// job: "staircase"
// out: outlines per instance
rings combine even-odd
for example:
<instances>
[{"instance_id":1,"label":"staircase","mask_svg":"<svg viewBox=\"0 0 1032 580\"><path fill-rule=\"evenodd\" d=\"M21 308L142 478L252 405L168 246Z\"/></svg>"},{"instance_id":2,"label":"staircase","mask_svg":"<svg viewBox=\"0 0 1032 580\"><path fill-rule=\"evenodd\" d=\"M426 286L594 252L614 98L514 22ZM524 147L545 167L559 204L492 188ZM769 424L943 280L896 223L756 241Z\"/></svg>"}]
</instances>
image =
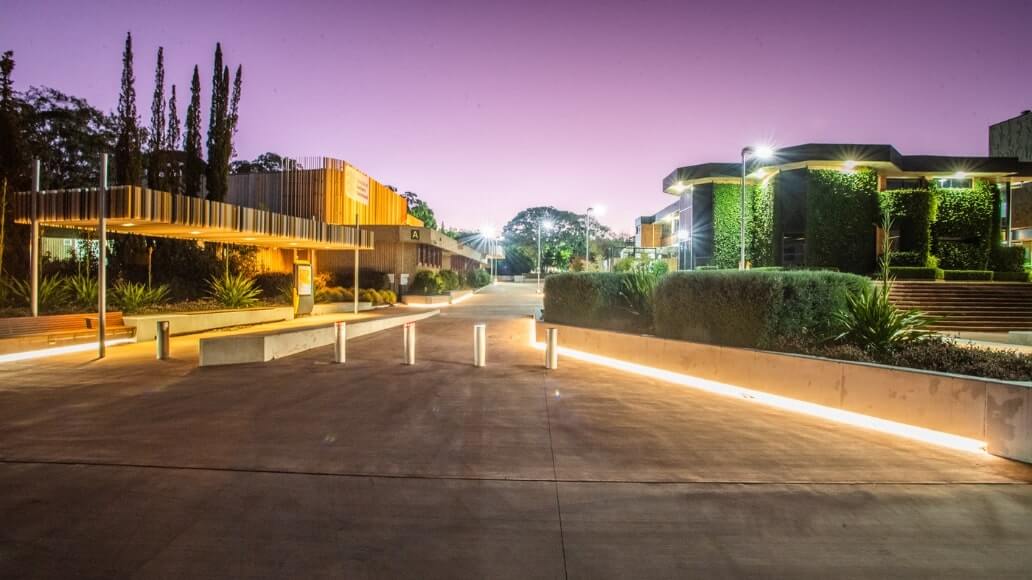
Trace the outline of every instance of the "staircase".
<instances>
[{"instance_id":1,"label":"staircase","mask_svg":"<svg viewBox=\"0 0 1032 580\"><path fill-rule=\"evenodd\" d=\"M889 298L896 307L920 310L940 320L931 327L936 330L979 332L1006 332L1014 330L1032 330L1032 283L894 281Z\"/></svg>"}]
</instances>

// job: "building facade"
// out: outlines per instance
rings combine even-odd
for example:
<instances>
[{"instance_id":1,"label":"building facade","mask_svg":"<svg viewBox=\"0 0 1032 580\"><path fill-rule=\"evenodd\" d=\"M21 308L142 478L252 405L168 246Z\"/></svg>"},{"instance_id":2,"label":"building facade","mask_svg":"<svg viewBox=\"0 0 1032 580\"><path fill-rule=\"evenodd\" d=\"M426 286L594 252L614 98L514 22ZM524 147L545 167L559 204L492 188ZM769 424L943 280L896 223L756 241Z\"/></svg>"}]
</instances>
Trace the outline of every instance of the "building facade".
<instances>
[{"instance_id":1,"label":"building facade","mask_svg":"<svg viewBox=\"0 0 1032 580\"><path fill-rule=\"evenodd\" d=\"M746 210L746 259L749 266L824 267L867 274L875 269L881 238L881 206L891 193L933 191L950 212L969 201L977 210L979 223L953 229L945 222L934 227L924 252L948 254L946 262L963 262L953 253L986 249L995 243L1016 240L1017 223L1011 216L1013 194L1032 181L1032 163L1015 157L958 157L903 155L890 145L841 144L806 144L778 149L770 159L747 159L744 200L741 163L708 163L677 168L663 180L663 190L678 200L658 213L638 220L638 225L670 224L660 237L641 229L639 245L650 241L660 247L677 246L681 270L702 267L737 268L741 242L741 206ZM900 251L910 251L916 234L909 231L908 216L899 215L889 235Z\"/></svg>"},{"instance_id":2,"label":"building facade","mask_svg":"<svg viewBox=\"0 0 1032 580\"><path fill-rule=\"evenodd\" d=\"M989 131L989 147L990 157L1014 157L1025 163L1032 162L1032 111L1027 110L1015 117L990 126ZM1018 181L1011 184L1011 201L1008 218L1010 239L1012 243L1024 246L1027 252L1032 253L1032 180Z\"/></svg>"}]
</instances>

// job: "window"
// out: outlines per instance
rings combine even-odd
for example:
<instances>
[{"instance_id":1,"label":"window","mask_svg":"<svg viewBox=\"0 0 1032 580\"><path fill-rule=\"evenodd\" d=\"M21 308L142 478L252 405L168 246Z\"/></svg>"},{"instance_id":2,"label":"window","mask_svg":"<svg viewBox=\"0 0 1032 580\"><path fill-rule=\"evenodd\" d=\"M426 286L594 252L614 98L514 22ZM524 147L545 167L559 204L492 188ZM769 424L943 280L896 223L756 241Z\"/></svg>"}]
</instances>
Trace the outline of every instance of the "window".
<instances>
[{"instance_id":1,"label":"window","mask_svg":"<svg viewBox=\"0 0 1032 580\"><path fill-rule=\"evenodd\" d=\"M920 189L922 186L922 178L890 178L886 180L886 190L907 189Z\"/></svg>"},{"instance_id":2,"label":"window","mask_svg":"<svg viewBox=\"0 0 1032 580\"><path fill-rule=\"evenodd\" d=\"M936 181L939 187L946 188L970 188L972 185L972 178L937 178Z\"/></svg>"},{"instance_id":3,"label":"window","mask_svg":"<svg viewBox=\"0 0 1032 580\"><path fill-rule=\"evenodd\" d=\"M796 267L805 265L805 236L801 234L785 234L783 238L782 249L782 266L787 267Z\"/></svg>"}]
</instances>

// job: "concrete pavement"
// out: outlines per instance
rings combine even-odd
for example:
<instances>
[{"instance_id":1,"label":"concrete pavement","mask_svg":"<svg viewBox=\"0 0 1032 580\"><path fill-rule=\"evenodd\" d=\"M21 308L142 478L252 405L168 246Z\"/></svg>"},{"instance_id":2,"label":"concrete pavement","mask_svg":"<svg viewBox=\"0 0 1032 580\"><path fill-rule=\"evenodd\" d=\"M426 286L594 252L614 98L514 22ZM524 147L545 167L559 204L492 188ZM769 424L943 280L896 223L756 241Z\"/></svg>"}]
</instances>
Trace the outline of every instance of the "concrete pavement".
<instances>
[{"instance_id":1,"label":"concrete pavement","mask_svg":"<svg viewBox=\"0 0 1032 580\"><path fill-rule=\"evenodd\" d=\"M115 348L104 362L76 355L0 366L0 577L496 578L873 577L1028 578L1032 564L1032 467L985 455L972 455L729 399L566 359L552 374L541 368L542 354L528 346L528 316L539 303L532 285L501 284L418 325L417 366L401 366L401 329L356 339L349 347L347 366L335 366L330 347L259 365L198 369L184 342L177 361L157 362L149 345ZM488 322L488 368L472 368L472 323Z\"/></svg>"}]
</instances>

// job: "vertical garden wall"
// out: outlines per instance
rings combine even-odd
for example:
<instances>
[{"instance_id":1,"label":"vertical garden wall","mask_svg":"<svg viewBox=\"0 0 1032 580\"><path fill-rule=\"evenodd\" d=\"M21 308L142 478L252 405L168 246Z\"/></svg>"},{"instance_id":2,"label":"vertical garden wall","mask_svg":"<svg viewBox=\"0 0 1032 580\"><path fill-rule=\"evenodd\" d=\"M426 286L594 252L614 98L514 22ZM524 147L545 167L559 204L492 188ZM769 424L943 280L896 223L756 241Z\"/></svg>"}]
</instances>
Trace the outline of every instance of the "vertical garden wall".
<instances>
[{"instance_id":1,"label":"vertical garden wall","mask_svg":"<svg viewBox=\"0 0 1032 580\"><path fill-rule=\"evenodd\" d=\"M970 188L938 188L932 185L932 190L938 201L938 215L931 227L933 252L938 257L939 267L945 269L968 270L984 270L990 267L990 258L994 243L999 238L994 233L994 211L999 203L996 185L985 181L978 181Z\"/></svg>"},{"instance_id":2,"label":"vertical garden wall","mask_svg":"<svg viewBox=\"0 0 1032 580\"><path fill-rule=\"evenodd\" d=\"M740 256L740 231L741 223L740 202L741 186L737 183L713 183L713 265L719 268L737 268ZM747 186L746 213L746 258L754 267L774 265L773 236L774 217L773 212L774 187L771 179L763 183Z\"/></svg>"},{"instance_id":3,"label":"vertical garden wall","mask_svg":"<svg viewBox=\"0 0 1032 580\"><path fill-rule=\"evenodd\" d=\"M899 189L880 192L880 209L889 213L900 234L898 251L893 255L893 264L901 266L934 267L935 263L932 259L932 225L937 219L938 197L928 189Z\"/></svg>"},{"instance_id":4,"label":"vertical garden wall","mask_svg":"<svg viewBox=\"0 0 1032 580\"><path fill-rule=\"evenodd\" d=\"M806 201L806 262L808 266L833 267L845 272L866 273L873 271L875 264L875 227L878 217L878 179L876 171L866 168L860 168L852 172L844 172L836 170L809 170L809 185Z\"/></svg>"}]
</instances>

